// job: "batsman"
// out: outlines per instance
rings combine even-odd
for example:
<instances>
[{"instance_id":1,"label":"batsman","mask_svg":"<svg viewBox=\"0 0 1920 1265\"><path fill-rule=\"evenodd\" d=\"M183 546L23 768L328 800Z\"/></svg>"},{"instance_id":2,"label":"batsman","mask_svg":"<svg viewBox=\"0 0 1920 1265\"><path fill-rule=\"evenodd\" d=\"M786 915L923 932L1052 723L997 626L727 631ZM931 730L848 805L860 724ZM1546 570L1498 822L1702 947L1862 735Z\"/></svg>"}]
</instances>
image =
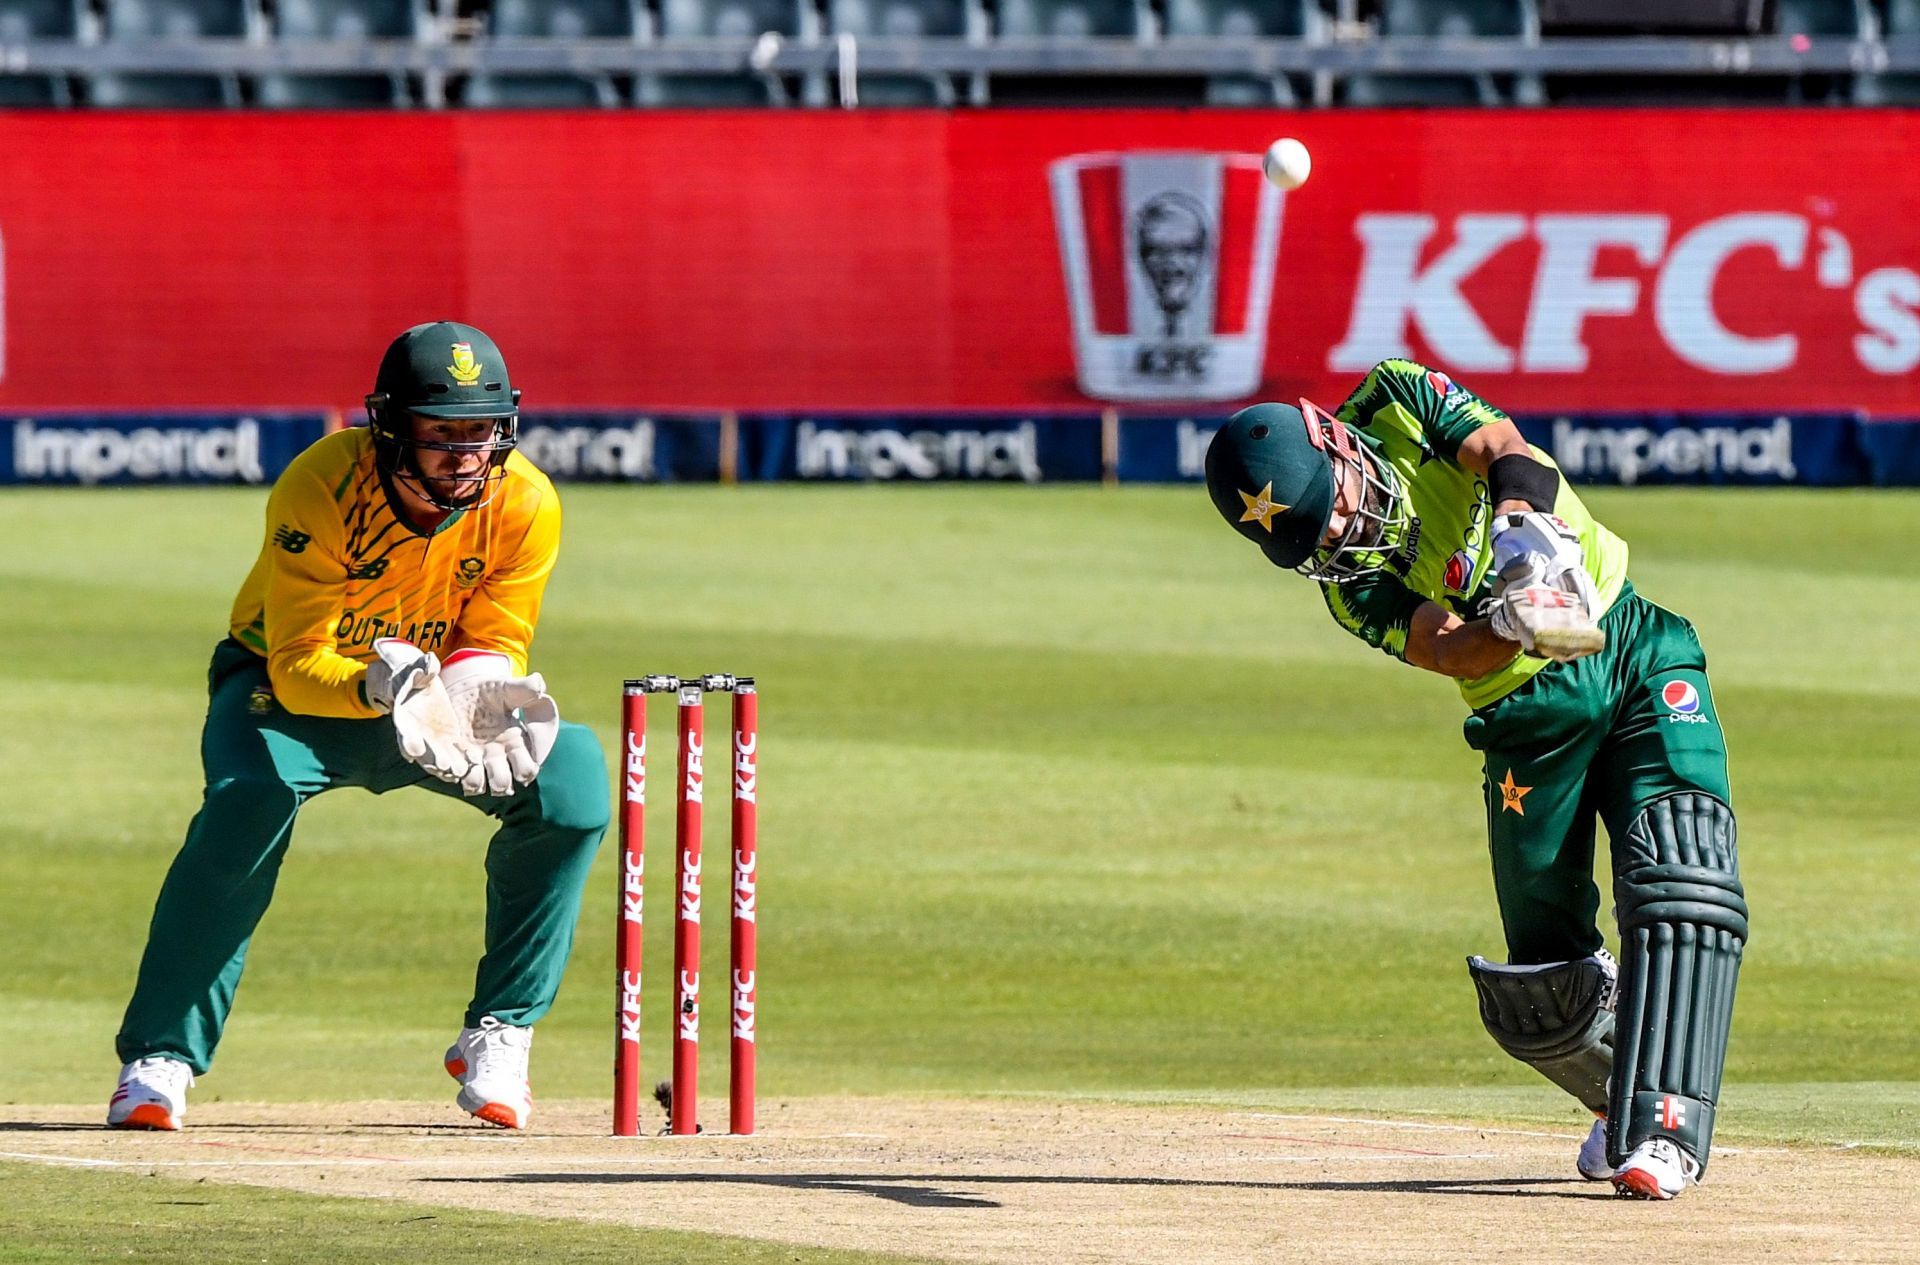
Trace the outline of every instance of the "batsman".
<instances>
[{"instance_id":1,"label":"batsman","mask_svg":"<svg viewBox=\"0 0 1920 1265\"><path fill-rule=\"evenodd\" d=\"M1316 581L1340 626L1400 661L1455 679L1469 709L1464 738L1484 759L1483 791L1495 889L1508 962L1467 959L1483 1023L1502 1049L1541 1072L1599 1117L1576 1158L1580 1173L1632 1198L1670 1200L1702 1177L1707 1167L1737 978L1748 929L1723 737L1696 632L1687 620L1635 593L1625 543L1593 518L1550 457L1528 445L1510 418L1440 372L1400 359L1379 363L1332 416L1311 404L1260 403L1236 413L1211 441L1204 470L1216 509L1272 563ZM1602 895L1594 880L1596 818L1607 827L1620 958L1609 955L1597 919Z\"/></svg>"},{"instance_id":2,"label":"batsman","mask_svg":"<svg viewBox=\"0 0 1920 1265\"><path fill-rule=\"evenodd\" d=\"M414 786L469 802L497 823L486 852L484 947L460 1033L443 1058L462 1108L489 1124L521 1129L532 1112L527 1068L534 1024L552 1006L571 947L584 881L610 814L604 755L590 729L565 722L527 659L559 544L560 508L551 482L517 450L519 400L498 347L478 328L441 321L408 329L386 351L367 402L369 425L328 435L296 458L271 490L257 559L240 589L209 670L209 705L201 743L204 797L159 893L136 984L116 1041L123 1068L107 1112L109 1126L176 1130L185 1116L187 1088L209 1069L232 1007L252 935L270 902L300 807L315 795L349 785L377 794Z\"/></svg>"}]
</instances>

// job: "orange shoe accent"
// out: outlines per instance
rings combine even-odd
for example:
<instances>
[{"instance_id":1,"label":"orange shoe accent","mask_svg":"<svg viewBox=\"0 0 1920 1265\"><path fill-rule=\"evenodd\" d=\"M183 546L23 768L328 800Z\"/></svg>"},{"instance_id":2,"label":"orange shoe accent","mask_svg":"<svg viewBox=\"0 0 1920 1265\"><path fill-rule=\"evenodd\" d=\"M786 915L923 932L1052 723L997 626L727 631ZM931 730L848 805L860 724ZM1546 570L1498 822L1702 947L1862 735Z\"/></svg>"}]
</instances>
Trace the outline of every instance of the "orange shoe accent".
<instances>
[{"instance_id":1,"label":"orange shoe accent","mask_svg":"<svg viewBox=\"0 0 1920 1265\"><path fill-rule=\"evenodd\" d=\"M1657 1177L1650 1172L1632 1167L1617 1173L1612 1180L1617 1194L1624 1197L1652 1200L1664 1200L1670 1198L1662 1191Z\"/></svg>"},{"instance_id":2,"label":"orange shoe accent","mask_svg":"<svg viewBox=\"0 0 1920 1265\"><path fill-rule=\"evenodd\" d=\"M467 1069L467 1065L463 1059L452 1058L445 1060L444 1065L450 1076L458 1079L465 1076Z\"/></svg>"},{"instance_id":3,"label":"orange shoe accent","mask_svg":"<svg viewBox=\"0 0 1920 1265\"><path fill-rule=\"evenodd\" d=\"M477 1119L509 1129L519 1129L521 1125L518 1115L513 1109L503 1104L495 1103L486 1103L472 1113Z\"/></svg>"},{"instance_id":4,"label":"orange shoe accent","mask_svg":"<svg viewBox=\"0 0 1920 1265\"><path fill-rule=\"evenodd\" d=\"M131 1129L140 1129L174 1131L178 1129L178 1124L164 1106L156 1103L137 1106L131 1110L125 1120L117 1127Z\"/></svg>"}]
</instances>

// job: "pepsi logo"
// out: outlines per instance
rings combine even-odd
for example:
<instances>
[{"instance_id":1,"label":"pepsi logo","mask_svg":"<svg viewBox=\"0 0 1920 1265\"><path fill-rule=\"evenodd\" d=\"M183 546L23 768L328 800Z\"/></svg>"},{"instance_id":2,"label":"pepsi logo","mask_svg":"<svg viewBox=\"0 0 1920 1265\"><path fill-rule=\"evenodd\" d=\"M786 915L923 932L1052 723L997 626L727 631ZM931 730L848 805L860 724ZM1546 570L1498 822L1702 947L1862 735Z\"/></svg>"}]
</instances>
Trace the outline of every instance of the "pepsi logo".
<instances>
[{"instance_id":1,"label":"pepsi logo","mask_svg":"<svg viewBox=\"0 0 1920 1265\"><path fill-rule=\"evenodd\" d=\"M1444 397L1454 389L1454 385L1446 374L1438 371L1429 371L1427 375L1427 381L1436 394Z\"/></svg>"},{"instance_id":2,"label":"pepsi logo","mask_svg":"<svg viewBox=\"0 0 1920 1265\"><path fill-rule=\"evenodd\" d=\"M1472 569L1471 559L1465 550L1454 552L1445 565L1443 581L1446 590L1454 592L1464 592Z\"/></svg>"},{"instance_id":3,"label":"pepsi logo","mask_svg":"<svg viewBox=\"0 0 1920 1265\"><path fill-rule=\"evenodd\" d=\"M1668 710L1678 714L1689 715L1696 713L1700 710L1701 701L1698 690L1690 682L1675 680L1665 684L1661 692L1661 700Z\"/></svg>"}]
</instances>

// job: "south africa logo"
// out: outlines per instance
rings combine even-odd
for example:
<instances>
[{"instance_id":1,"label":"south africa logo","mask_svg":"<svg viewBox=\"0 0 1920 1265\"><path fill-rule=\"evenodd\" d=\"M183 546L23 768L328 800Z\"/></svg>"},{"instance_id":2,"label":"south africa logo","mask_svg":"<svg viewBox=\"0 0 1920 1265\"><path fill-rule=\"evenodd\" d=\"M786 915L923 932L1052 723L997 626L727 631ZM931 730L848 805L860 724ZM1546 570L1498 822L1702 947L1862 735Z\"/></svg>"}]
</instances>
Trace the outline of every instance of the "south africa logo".
<instances>
[{"instance_id":1,"label":"south africa logo","mask_svg":"<svg viewBox=\"0 0 1920 1265\"><path fill-rule=\"evenodd\" d=\"M485 561L477 556L470 556L460 560L457 566L456 582L460 588L470 588L482 578L485 570Z\"/></svg>"},{"instance_id":2,"label":"south africa logo","mask_svg":"<svg viewBox=\"0 0 1920 1265\"><path fill-rule=\"evenodd\" d=\"M452 343L452 354L453 364L448 367L457 383L463 386L471 386L477 383L481 375L483 366L476 362L470 343Z\"/></svg>"}]
</instances>

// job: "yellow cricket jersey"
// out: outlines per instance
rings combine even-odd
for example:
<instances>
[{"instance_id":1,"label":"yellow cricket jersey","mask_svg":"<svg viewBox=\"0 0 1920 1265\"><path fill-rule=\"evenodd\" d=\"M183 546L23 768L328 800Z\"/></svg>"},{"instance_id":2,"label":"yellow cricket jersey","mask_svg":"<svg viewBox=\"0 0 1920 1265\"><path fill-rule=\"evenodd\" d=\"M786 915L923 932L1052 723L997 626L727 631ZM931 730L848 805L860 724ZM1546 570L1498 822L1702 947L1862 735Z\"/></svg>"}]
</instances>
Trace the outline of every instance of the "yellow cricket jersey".
<instances>
[{"instance_id":1,"label":"yellow cricket jersey","mask_svg":"<svg viewBox=\"0 0 1920 1265\"><path fill-rule=\"evenodd\" d=\"M519 452L509 454L493 498L478 508L455 512L434 532L423 536L396 513L379 476L371 433L358 427L324 437L296 458L277 481L269 496L262 549L234 602L230 635L265 658L279 704L297 714L360 718L378 715L365 701L361 687L376 638L397 636L444 657L453 649L474 648L504 652L524 674L546 583L557 556L561 514L550 480Z\"/></svg>"}]
</instances>

